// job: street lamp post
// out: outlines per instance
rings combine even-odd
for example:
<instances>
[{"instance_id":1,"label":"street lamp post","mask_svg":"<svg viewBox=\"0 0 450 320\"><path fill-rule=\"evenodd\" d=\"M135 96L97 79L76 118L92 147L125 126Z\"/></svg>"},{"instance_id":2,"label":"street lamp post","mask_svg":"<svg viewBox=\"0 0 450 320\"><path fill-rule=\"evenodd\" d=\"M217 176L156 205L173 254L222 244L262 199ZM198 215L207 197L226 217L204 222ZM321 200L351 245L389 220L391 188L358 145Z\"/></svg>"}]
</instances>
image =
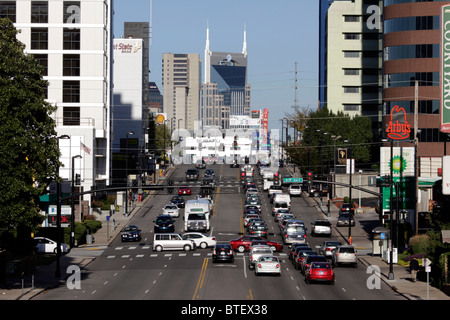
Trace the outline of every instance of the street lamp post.
<instances>
[{"instance_id":1,"label":"street lamp post","mask_svg":"<svg viewBox=\"0 0 450 320\"><path fill-rule=\"evenodd\" d=\"M351 231L352 210L353 209L352 192L352 169L353 171L352 164L352 150L351 145L352 141L347 139L343 141L350 144L349 150L347 154L347 156L349 159L349 203L350 207L349 216L349 221L348 238L349 244L352 244Z\"/></svg>"},{"instance_id":2,"label":"street lamp post","mask_svg":"<svg viewBox=\"0 0 450 320\"><path fill-rule=\"evenodd\" d=\"M80 155L75 155L77 156L72 156L72 174L71 191L72 195L71 202L71 224L70 243L70 247L73 248L75 243L74 239L75 227L75 219L74 204L75 180L75 167L75 159L80 159L83 157Z\"/></svg>"},{"instance_id":3,"label":"street lamp post","mask_svg":"<svg viewBox=\"0 0 450 320\"><path fill-rule=\"evenodd\" d=\"M55 277L60 278L61 276L60 266L61 248L61 184L59 180L59 164L57 168L57 173L58 177L57 178L57 214L56 218L57 228L57 239L56 260L56 266ZM70 139L70 135L63 135L58 137L57 136L57 141L58 151L59 149L59 140L62 139Z\"/></svg>"},{"instance_id":4,"label":"street lamp post","mask_svg":"<svg viewBox=\"0 0 450 320\"><path fill-rule=\"evenodd\" d=\"M126 135L126 174L126 193L125 206L124 215L127 216L128 212L128 200L129 202L128 195L128 140L129 135L134 135L134 132L132 131L128 131Z\"/></svg>"}]
</instances>

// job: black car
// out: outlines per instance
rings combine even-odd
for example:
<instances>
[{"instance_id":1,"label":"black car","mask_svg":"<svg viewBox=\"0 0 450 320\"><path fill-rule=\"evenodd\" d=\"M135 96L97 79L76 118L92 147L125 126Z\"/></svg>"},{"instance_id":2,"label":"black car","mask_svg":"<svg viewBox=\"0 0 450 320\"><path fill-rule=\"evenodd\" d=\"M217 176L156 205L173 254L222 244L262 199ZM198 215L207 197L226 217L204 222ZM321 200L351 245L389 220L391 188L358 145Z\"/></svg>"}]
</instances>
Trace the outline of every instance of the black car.
<instances>
[{"instance_id":1,"label":"black car","mask_svg":"<svg viewBox=\"0 0 450 320\"><path fill-rule=\"evenodd\" d=\"M185 200L182 196L176 195L177 196L173 196L170 201L172 204L176 204L179 208L184 208L185 206Z\"/></svg>"},{"instance_id":2,"label":"black car","mask_svg":"<svg viewBox=\"0 0 450 320\"><path fill-rule=\"evenodd\" d=\"M154 222L155 223L154 230L155 233L173 232L175 231L174 222L171 216L169 215L159 215Z\"/></svg>"},{"instance_id":3,"label":"black car","mask_svg":"<svg viewBox=\"0 0 450 320\"><path fill-rule=\"evenodd\" d=\"M213 249L213 253L212 258L213 256L213 262L221 261L225 261L234 262L234 253L232 248L230 244L216 244L215 248Z\"/></svg>"},{"instance_id":4,"label":"black car","mask_svg":"<svg viewBox=\"0 0 450 320\"><path fill-rule=\"evenodd\" d=\"M141 241L141 231L137 226L133 225L128 225L130 226L125 226L121 231L121 240L124 241Z\"/></svg>"},{"instance_id":5,"label":"black car","mask_svg":"<svg viewBox=\"0 0 450 320\"><path fill-rule=\"evenodd\" d=\"M199 171L196 169L188 169L186 172L186 179L187 181L192 180L198 180L199 176Z\"/></svg>"}]
</instances>

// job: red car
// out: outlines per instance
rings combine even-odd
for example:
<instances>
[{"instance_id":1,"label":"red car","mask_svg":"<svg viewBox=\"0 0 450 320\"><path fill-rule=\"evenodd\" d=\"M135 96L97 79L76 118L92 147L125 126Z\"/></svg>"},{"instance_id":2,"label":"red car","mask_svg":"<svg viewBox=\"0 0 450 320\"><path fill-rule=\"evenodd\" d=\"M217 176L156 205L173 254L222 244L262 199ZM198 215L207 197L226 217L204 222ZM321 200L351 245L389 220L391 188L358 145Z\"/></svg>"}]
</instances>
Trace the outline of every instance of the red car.
<instances>
[{"instance_id":1,"label":"red car","mask_svg":"<svg viewBox=\"0 0 450 320\"><path fill-rule=\"evenodd\" d=\"M185 186L180 186L178 189L178 194L181 195L191 195L192 190L191 187Z\"/></svg>"},{"instance_id":2,"label":"red car","mask_svg":"<svg viewBox=\"0 0 450 320\"><path fill-rule=\"evenodd\" d=\"M313 262L307 270L305 276L306 276L305 280L308 284L314 281L322 281L329 282L334 285L335 281L335 275L330 264L326 262Z\"/></svg>"},{"instance_id":3,"label":"red car","mask_svg":"<svg viewBox=\"0 0 450 320\"><path fill-rule=\"evenodd\" d=\"M238 250L236 251L241 252L248 251L250 246L254 240L261 240L266 241L269 246L275 251L282 251L283 249L283 244L273 241L267 240L262 237L258 236L246 235L239 238L230 241L231 247L232 245L233 250Z\"/></svg>"}]
</instances>

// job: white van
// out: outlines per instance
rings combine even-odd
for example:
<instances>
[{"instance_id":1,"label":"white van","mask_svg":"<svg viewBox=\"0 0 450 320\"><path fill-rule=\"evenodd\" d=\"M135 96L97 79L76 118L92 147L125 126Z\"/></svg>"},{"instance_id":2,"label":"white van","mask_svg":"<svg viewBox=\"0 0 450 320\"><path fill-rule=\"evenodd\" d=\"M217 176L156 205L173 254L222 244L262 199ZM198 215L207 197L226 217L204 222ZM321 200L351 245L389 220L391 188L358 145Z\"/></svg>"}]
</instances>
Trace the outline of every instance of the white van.
<instances>
[{"instance_id":1,"label":"white van","mask_svg":"<svg viewBox=\"0 0 450 320\"><path fill-rule=\"evenodd\" d=\"M188 251L196 249L196 246L194 241L187 239L183 239L180 234L176 233L154 233L153 249L154 251L173 250L181 250Z\"/></svg>"},{"instance_id":2,"label":"white van","mask_svg":"<svg viewBox=\"0 0 450 320\"><path fill-rule=\"evenodd\" d=\"M204 232L210 230L210 207L211 203L205 199L198 199L194 200L188 200L185 205L184 220L184 228L185 232L193 231Z\"/></svg>"},{"instance_id":3,"label":"white van","mask_svg":"<svg viewBox=\"0 0 450 320\"><path fill-rule=\"evenodd\" d=\"M291 207L291 198L289 194L283 193L277 193L279 194L274 194L273 199L273 201L274 207L277 202L283 202L287 203L289 208Z\"/></svg>"}]
</instances>

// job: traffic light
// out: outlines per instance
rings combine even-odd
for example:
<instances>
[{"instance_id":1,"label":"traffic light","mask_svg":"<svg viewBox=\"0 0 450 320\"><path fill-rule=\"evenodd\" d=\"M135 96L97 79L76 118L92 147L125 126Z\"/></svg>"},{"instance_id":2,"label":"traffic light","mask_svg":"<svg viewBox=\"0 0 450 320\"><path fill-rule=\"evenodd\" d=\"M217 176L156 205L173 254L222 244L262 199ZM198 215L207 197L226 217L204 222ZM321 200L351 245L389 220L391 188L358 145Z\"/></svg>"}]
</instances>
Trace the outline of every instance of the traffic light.
<instances>
[{"instance_id":1,"label":"traffic light","mask_svg":"<svg viewBox=\"0 0 450 320\"><path fill-rule=\"evenodd\" d=\"M76 175L75 173L75 185L77 186L81 185L81 175L77 173Z\"/></svg>"},{"instance_id":2,"label":"traffic light","mask_svg":"<svg viewBox=\"0 0 450 320\"><path fill-rule=\"evenodd\" d=\"M278 183L279 181L279 172L275 172L274 175L274 181Z\"/></svg>"},{"instance_id":3,"label":"traffic light","mask_svg":"<svg viewBox=\"0 0 450 320\"><path fill-rule=\"evenodd\" d=\"M246 173L245 172L241 172L241 180L242 182L245 181Z\"/></svg>"},{"instance_id":4,"label":"traffic light","mask_svg":"<svg viewBox=\"0 0 450 320\"><path fill-rule=\"evenodd\" d=\"M308 181L311 181L312 179L312 172L310 171L307 172L308 177Z\"/></svg>"},{"instance_id":5,"label":"traffic light","mask_svg":"<svg viewBox=\"0 0 450 320\"><path fill-rule=\"evenodd\" d=\"M233 146L234 150L237 150L238 149L237 136L235 136L234 139Z\"/></svg>"}]
</instances>

